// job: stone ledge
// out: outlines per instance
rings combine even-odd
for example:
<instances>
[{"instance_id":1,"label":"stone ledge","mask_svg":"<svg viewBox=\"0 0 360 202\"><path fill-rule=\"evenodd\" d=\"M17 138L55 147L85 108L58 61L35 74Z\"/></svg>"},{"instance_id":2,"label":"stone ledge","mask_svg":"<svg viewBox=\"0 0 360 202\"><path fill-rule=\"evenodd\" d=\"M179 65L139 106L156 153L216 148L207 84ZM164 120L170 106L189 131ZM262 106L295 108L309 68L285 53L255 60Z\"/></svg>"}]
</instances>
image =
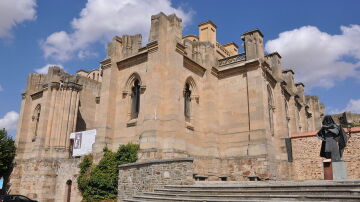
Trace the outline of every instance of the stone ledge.
<instances>
[{"instance_id":1,"label":"stone ledge","mask_svg":"<svg viewBox=\"0 0 360 202\"><path fill-rule=\"evenodd\" d=\"M183 158L169 159L155 160L143 162L138 162L134 163L124 164L119 166L120 169L124 169L134 167L139 167L151 165L156 164L170 163L185 162L193 162L194 159L190 157L188 158Z\"/></svg>"},{"instance_id":2,"label":"stone ledge","mask_svg":"<svg viewBox=\"0 0 360 202\"><path fill-rule=\"evenodd\" d=\"M307 132L299 133L291 134L291 136L290 136L292 139L297 138L309 137L313 137L316 136L316 135L318 131L310 131L312 132ZM350 132L353 133L359 133L360 131L360 127L352 127ZM348 128L343 128L346 133L349 133Z\"/></svg>"}]
</instances>

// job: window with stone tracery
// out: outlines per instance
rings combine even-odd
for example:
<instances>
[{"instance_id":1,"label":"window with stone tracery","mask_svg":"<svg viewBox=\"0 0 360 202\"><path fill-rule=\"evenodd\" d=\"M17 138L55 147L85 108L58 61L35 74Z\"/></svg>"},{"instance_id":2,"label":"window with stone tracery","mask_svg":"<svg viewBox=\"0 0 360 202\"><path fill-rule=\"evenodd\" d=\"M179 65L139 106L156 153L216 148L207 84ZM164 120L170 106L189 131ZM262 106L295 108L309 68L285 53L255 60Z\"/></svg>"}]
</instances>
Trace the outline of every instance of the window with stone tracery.
<instances>
[{"instance_id":1,"label":"window with stone tracery","mask_svg":"<svg viewBox=\"0 0 360 202\"><path fill-rule=\"evenodd\" d=\"M285 105L285 112L286 118L287 120L291 117L289 117L288 107L288 103L285 97L284 101Z\"/></svg>"},{"instance_id":2,"label":"window with stone tracery","mask_svg":"<svg viewBox=\"0 0 360 202\"><path fill-rule=\"evenodd\" d=\"M297 104L297 111L296 116L297 114L297 120L299 132L301 132L302 127L301 124L301 118L300 114L301 110L301 106Z\"/></svg>"},{"instance_id":3,"label":"window with stone tracery","mask_svg":"<svg viewBox=\"0 0 360 202\"><path fill-rule=\"evenodd\" d=\"M185 118L187 121L190 120L191 110L191 96L192 90L191 92L189 83L187 83L185 84L184 95L184 112Z\"/></svg>"},{"instance_id":4,"label":"window with stone tracery","mask_svg":"<svg viewBox=\"0 0 360 202\"><path fill-rule=\"evenodd\" d=\"M267 88L268 98L268 109L269 123L271 134L274 135L274 121L273 112L274 108L273 103L273 96L271 87L268 84Z\"/></svg>"},{"instance_id":5,"label":"window with stone tracery","mask_svg":"<svg viewBox=\"0 0 360 202\"><path fill-rule=\"evenodd\" d=\"M285 119L287 126L288 131L290 134L290 118L289 114L288 101L285 96L284 94L284 96L285 114Z\"/></svg>"},{"instance_id":6,"label":"window with stone tracery","mask_svg":"<svg viewBox=\"0 0 360 202\"><path fill-rule=\"evenodd\" d=\"M139 80L136 79L131 89L131 119L136 119L138 116L140 108L140 84Z\"/></svg>"},{"instance_id":7,"label":"window with stone tracery","mask_svg":"<svg viewBox=\"0 0 360 202\"><path fill-rule=\"evenodd\" d=\"M33 136L32 141L35 141L38 134L39 123L41 111L41 105L39 104L35 107L34 112L32 117L33 127Z\"/></svg>"}]
</instances>

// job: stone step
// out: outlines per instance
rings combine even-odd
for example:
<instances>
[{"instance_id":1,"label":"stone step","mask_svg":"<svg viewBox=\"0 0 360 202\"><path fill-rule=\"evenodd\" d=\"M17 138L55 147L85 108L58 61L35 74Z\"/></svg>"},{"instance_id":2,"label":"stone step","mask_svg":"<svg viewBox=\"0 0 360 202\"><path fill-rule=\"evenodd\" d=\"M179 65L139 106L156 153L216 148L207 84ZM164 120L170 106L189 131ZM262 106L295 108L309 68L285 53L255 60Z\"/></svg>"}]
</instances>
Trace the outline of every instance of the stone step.
<instances>
[{"instance_id":1,"label":"stone step","mask_svg":"<svg viewBox=\"0 0 360 202\"><path fill-rule=\"evenodd\" d=\"M220 190L218 189L225 190L223 189L230 190L299 190L320 189L337 190L341 189L342 190L347 189L345 190L352 189L360 189L360 183L358 180L357 183L335 183L313 184L304 184L306 183L298 184L292 184L286 183L288 184L262 183L236 184L227 183L221 184L203 184L187 185L189 186L183 185L167 185L163 188L169 189L178 190Z\"/></svg>"},{"instance_id":2,"label":"stone step","mask_svg":"<svg viewBox=\"0 0 360 202\"><path fill-rule=\"evenodd\" d=\"M360 186L360 180L307 180L305 181L196 181L194 185L187 185L190 186L208 187L225 186L246 186L250 187L265 186L319 186L330 186L349 185L347 186L355 185ZM185 186L183 185L168 185L171 186Z\"/></svg>"},{"instance_id":3,"label":"stone step","mask_svg":"<svg viewBox=\"0 0 360 202\"><path fill-rule=\"evenodd\" d=\"M237 202L269 202L269 200L253 200L249 199L243 200L214 200L208 199L210 200L206 200L188 199L190 200L185 199L181 201L185 201L200 202ZM172 198L171 198L164 200L164 198L159 199L159 200L155 198L149 198L145 199L125 199L121 201L128 202L141 202L145 201L158 202L167 201L165 200L172 201L178 201L180 200L175 200ZM279 201L280 200L271 200L271 202L284 202L283 200ZM311 201L297 200L299 202L313 202L315 201ZM329 202L327 201L316 201L319 202Z\"/></svg>"},{"instance_id":4,"label":"stone step","mask_svg":"<svg viewBox=\"0 0 360 202\"><path fill-rule=\"evenodd\" d=\"M131 201L135 202L142 201L197 201L202 202L206 201L211 202L219 201L220 202L227 201L231 202L252 201L283 201L355 201L360 202L360 180L351 181L347 180L345 181L304 181L250 182L197 182L193 185L167 185L163 188L154 190L154 192L148 192L123 201Z\"/></svg>"},{"instance_id":5,"label":"stone step","mask_svg":"<svg viewBox=\"0 0 360 202\"><path fill-rule=\"evenodd\" d=\"M155 192L156 193L180 194L186 193L190 194L199 194L218 195L239 194L256 194L260 193L277 194L294 194L301 195L299 194L326 195L353 195L360 196L360 189L341 189L337 190L321 189L313 189L301 190L297 189L291 190L260 190L262 191L256 190L229 190L225 189L209 190L205 189L199 190L187 190L165 189L156 189Z\"/></svg>"},{"instance_id":6,"label":"stone step","mask_svg":"<svg viewBox=\"0 0 360 202\"><path fill-rule=\"evenodd\" d=\"M213 196L207 195L187 195L185 194L177 195L153 193L144 193L144 195L139 196L135 196L134 199L148 200L171 201L232 201L265 200L269 200L274 201L272 200L285 201L305 201L303 200L310 201L347 201L360 201L360 196L333 195L284 195L266 194L248 195L242 194L244 195L224 195L220 196L212 195Z\"/></svg>"}]
</instances>

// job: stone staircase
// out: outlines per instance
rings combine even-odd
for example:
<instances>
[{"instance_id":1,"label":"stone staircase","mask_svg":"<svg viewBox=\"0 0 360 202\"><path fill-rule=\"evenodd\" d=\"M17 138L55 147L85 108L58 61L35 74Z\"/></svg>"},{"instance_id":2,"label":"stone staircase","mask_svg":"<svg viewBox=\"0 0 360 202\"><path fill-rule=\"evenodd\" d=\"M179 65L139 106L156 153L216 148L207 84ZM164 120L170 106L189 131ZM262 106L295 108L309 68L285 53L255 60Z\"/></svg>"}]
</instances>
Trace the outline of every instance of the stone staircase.
<instances>
[{"instance_id":1,"label":"stone staircase","mask_svg":"<svg viewBox=\"0 0 360 202\"><path fill-rule=\"evenodd\" d=\"M251 201L249 202L268 201L351 201L360 201L360 181L288 181L266 182L213 182L208 181L204 182L197 182L193 185L168 185L163 188L154 190L154 192L149 192L135 196L131 199L122 200L129 202L152 201L188 201L211 202L223 202L227 201L232 202Z\"/></svg>"}]
</instances>

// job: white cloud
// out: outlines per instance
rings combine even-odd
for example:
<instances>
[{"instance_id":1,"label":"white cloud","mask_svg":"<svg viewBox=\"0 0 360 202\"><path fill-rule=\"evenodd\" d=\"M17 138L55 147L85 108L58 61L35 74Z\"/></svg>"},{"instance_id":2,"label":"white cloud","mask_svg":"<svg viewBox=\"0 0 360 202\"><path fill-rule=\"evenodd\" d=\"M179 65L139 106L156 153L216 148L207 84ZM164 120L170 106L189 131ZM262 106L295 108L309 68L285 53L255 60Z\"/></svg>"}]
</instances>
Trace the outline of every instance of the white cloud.
<instances>
[{"instance_id":1,"label":"white cloud","mask_svg":"<svg viewBox=\"0 0 360 202\"><path fill-rule=\"evenodd\" d=\"M36 17L36 9L35 11L36 4L36 0L0 0L0 38L11 37L11 29L18 24L19 24L27 20L34 20Z\"/></svg>"},{"instance_id":2,"label":"white cloud","mask_svg":"<svg viewBox=\"0 0 360 202\"><path fill-rule=\"evenodd\" d=\"M103 42L111 40L114 35L133 34L142 34L144 40L147 40L149 32L151 15L157 14L161 12L168 14L174 13L178 16L182 18L184 23L189 22L191 17L191 12L184 12L182 8L173 8L170 0L88 0L87 4L82 10L79 17L72 20L71 25L74 30L70 33L63 31L54 32L44 40L41 44L46 59L50 57L60 61L64 61L68 60L75 55L82 58L87 55L83 53L90 53L88 49L91 44L95 42L101 41Z\"/></svg>"},{"instance_id":3,"label":"white cloud","mask_svg":"<svg viewBox=\"0 0 360 202\"><path fill-rule=\"evenodd\" d=\"M304 82L309 88L316 87L322 87L329 88L335 85L336 82L352 77L360 78L360 72L358 71L360 67L360 25L352 25L348 26L340 26L341 34L337 35L332 35L325 32L321 32L317 27L311 26L306 26L293 30L280 33L278 38L267 42L265 48L267 52L278 51L282 56L282 63L284 68L290 68L294 69L297 80Z\"/></svg>"},{"instance_id":4,"label":"white cloud","mask_svg":"<svg viewBox=\"0 0 360 202\"><path fill-rule=\"evenodd\" d=\"M4 91L3 87L0 85L0 92Z\"/></svg>"},{"instance_id":5,"label":"white cloud","mask_svg":"<svg viewBox=\"0 0 360 202\"><path fill-rule=\"evenodd\" d=\"M327 110L329 113L330 114L337 114L342 113L346 111L350 111L354 113L360 113L360 99L350 99L350 101L349 101L344 109L340 109L328 107L330 108Z\"/></svg>"},{"instance_id":6,"label":"white cloud","mask_svg":"<svg viewBox=\"0 0 360 202\"><path fill-rule=\"evenodd\" d=\"M14 111L9 111L11 112L7 112L4 117L0 119L0 129L6 128L4 129L8 130L11 130L16 129L19 117L19 115L18 113Z\"/></svg>"},{"instance_id":7,"label":"white cloud","mask_svg":"<svg viewBox=\"0 0 360 202\"><path fill-rule=\"evenodd\" d=\"M46 64L46 65L40 68L36 69L35 70L36 73L43 74L47 74L48 72L48 68L53 66L57 66L61 68L62 69L64 69L62 65L58 64Z\"/></svg>"},{"instance_id":8,"label":"white cloud","mask_svg":"<svg viewBox=\"0 0 360 202\"><path fill-rule=\"evenodd\" d=\"M351 99L345 108L344 112L345 111L350 111L354 113L360 113L360 99L356 100Z\"/></svg>"}]
</instances>

